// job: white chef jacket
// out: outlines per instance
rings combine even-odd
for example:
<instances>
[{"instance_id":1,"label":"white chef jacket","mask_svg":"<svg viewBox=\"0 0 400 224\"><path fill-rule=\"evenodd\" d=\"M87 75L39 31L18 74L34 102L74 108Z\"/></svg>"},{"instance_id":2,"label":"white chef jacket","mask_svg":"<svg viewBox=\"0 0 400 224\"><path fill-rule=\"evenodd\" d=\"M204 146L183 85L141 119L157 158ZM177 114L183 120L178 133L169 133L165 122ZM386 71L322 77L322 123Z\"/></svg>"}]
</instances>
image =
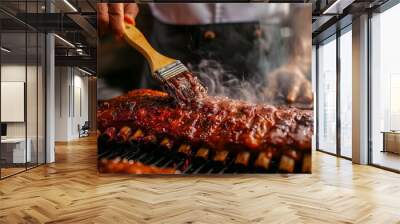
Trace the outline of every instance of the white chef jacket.
<instances>
[{"instance_id":1,"label":"white chef jacket","mask_svg":"<svg viewBox=\"0 0 400 224\"><path fill-rule=\"evenodd\" d=\"M243 22L266 21L269 23L275 23L279 22L289 14L289 9L290 5L286 3L210 3L151 3L150 6L153 16L162 22L175 25L199 25L210 24Z\"/></svg>"}]
</instances>

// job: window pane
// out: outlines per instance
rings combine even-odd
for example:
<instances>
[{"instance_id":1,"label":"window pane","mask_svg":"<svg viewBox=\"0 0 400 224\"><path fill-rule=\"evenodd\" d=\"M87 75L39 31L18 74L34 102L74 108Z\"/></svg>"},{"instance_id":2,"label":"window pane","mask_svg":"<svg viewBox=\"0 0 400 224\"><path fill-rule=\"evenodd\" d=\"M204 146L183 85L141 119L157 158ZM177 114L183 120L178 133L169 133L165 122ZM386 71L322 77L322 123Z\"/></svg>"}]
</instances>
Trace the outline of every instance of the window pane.
<instances>
[{"instance_id":1,"label":"window pane","mask_svg":"<svg viewBox=\"0 0 400 224\"><path fill-rule=\"evenodd\" d=\"M398 54L400 51L400 45L397 43L400 38L400 32L394 27L398 27L398 21L400 21L400 3L392 8L380 14L375 14L371 20L372 32L372 56L372 78L371 82L372 92L372 97L371 101L372 107L371 116L372 124L372 163L398 170L400 170L400 132L400 113L399 108L400 84L400 66ZM385 136L382 132L388 132Z\"/></svg>"},{"instance_id":2,"label":"window pane","mask_svg":"<svg viewBox=\"0 0 400 224\"><path fill-rule=\"evenodd\" d=\"M327 152L336 153L336 41L335 39L325 44L319 46L318 53L318 105L318 145L319 149Z\"/></svg>"},{"instance_id":3,"label":"window pane","mask_svg":"<svg viewBox=\"0 0 400 224\"><path fill-rule=\"evenodd\" d=\"M315 111L316 107L316 77L317 73L316 70L317 66L316 57L316 47L314 44L312 47L312 71L311 69L312 77L312 84L313 96L314 114L313 112L314 121L316 121L316 115ZM315 150L316 148L316 134L315 132L312 138L312 150ZM317 130L315 124L316 126L316 122L314 122L314 130Z\"/></svg>"},{"instance_id":4,"label":"window pane","mask_svg":"<svg viewBox=\"0 0 400 224\"><path fill-rule=\"evenodd\" d=\"M4 133L2 133L1 148L1 167L2 178L16 173L25 170L26 161L30 162L30 148L26 141L25 101L26 81L26 35L25 30L21 32L9 32L1 34L1 43L2 47L8 49L7 51L1 50L1 65L1 121L4 127Z\"/></svg>"},{"instance_id":5,"label":"window pane","mask_svg":"<svg viewBox=\"0 0 400 224\"><path fill-rule=\"evenodd\" d=\"M37 90L38 90L37 85L38 78L37 75L38 71L37 62L38 62L37 41L38 40L36 32L30 32L30 30L27 34L28 53L27 58L27 78L26 82L27 90L26 98L27 108L27 141L29 145L31 153L29 154L30 158L28 161L28 168L33 167L37 165L37 156L38 158L37 149L37 134L38 130L37 115L37 105L38 101Z\"/></svg>"},{"instance_id":6,"label":"window pane","mask_svg":"<svg viewBox=\"0 0 400 224\"><path fill-rule=\"evenodd\" d=\"M39 62L38 67L38 122L38 164L42 164L45 163L45 68L44 70L45 64L45 35L39 32L38 51Z\"/></svg>"},{"instance_id":7,"label":"window pane","mask_svg":"<svg viewBox=\"0 0 400 224\"><path fill-rule=\"evenodd\" d=\"M1 179L7 176L34 166L45 161L45 102L45 77L44 73L45 55L44 49L45 43L45 36L23 22L21 22L26 20L35 23L36 16L27 19L28 14L40 13L44 12L45 1L21 1L0 1L0 7L11 13L0 12L0 17L4 20L0 25L0 44L2 48L0 61L1 69L1 111L3 115L1 119L2 125L2 138L0 150L0 157ZM22 20L15 19L11 14L21 19Z\"/></svg>"},{"instance_id":8,"label":"window pane","mask_svg":"<svg viewBox=\"0 0 400 224\"><path fill-rule=\"evenodd\" d=\"M351 30L343 34L340 38L340 70L341 68L340 77L340 109L341 131L341 155L347 157L352 158L352 34Z\"/></svg>"}]
</instances>

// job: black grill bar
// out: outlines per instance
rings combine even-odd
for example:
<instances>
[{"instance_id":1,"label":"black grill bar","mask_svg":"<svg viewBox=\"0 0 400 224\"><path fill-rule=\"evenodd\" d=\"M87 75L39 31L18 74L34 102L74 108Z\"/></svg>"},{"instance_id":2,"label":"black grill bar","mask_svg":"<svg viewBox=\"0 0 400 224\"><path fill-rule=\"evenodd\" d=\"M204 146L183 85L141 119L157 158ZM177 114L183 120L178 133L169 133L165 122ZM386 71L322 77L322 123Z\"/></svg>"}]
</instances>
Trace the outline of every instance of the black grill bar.
<instances>
[{"instance_id":1,"label":"black grill bar","mask_svg":"<svg viewBox=\"0 0 400 224\"><path fill-rule=\"evenodd\" d=\"M212 156L207 159L195 157L192 155L196 152L192 151L191 155L186 155L177 151L177 147L169 150L155 144L131 143L133 144L118 144L114 142L105 143L99 144L99 153L98 160L104 159L111 160L118 158L120 160L125 159L129 161L133 161L140 162L147 165L155 166L161 168L173 168L178 170L183 174L228 174L251 173L276 173L279 168L279 161L274 160L270 161L269 170L253 167L253 165L255 158L251 157L250 161L248 166L240 165L235 164L235 155L229 154L225 162L213 161Z\"/></svg>"},{"instance_id":2,"label":"black grill bar","mask_svg":"<svg viewBox=\"0 0 400 224\"><path fill-rule=\"evenodd\" d=\"M164 149L154 145L150 146L146 146L139 144L121 144L117 146L111 143L107 145L102 147L103 152L99 155L99 159L104 159L112 160L117 158L122 159L126 159L130 161L137 161L142 163L148 165L156 166L162 168L174 168L181 171L182 174L223 174L225 170L228 170L228 166L210 160L198 159L194 159L192 162L189 157L175 151L167 152Z\"/></svg>"}]
</instances>

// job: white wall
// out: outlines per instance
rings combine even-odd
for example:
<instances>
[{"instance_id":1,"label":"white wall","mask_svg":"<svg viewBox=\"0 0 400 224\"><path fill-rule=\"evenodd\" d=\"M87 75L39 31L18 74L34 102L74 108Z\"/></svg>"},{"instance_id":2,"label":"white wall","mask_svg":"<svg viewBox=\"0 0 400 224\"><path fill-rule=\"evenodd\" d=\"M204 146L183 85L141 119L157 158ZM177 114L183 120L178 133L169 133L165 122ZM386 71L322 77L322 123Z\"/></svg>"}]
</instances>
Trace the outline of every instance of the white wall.
<instances>
[{"instance_id":1,"label":"white wall","mask_svg":"<svg viewBox=\"0 0 400 224\"><path fill-rule=\"evenodd\" d=\"M56 127L55 138L56 141L67 141L79 138L78 125L83 125L85 121L88 121L88 78L81 72L75 68L69 67L56 67L56 77L55 108L55 123Z\"/></svg>"},{"instance_id":2,"label":"white wall","mask_svg":"<svg viewBox=\"0 0 400 224\"><path fill-rule=\"evenodd\" d=\"M70 84L69 68L65 67L56 67L55 70L55 141L68 141L69 126L68 122L69 112L69 103L68 105L69 97L68 95L69 91L69 82Z\"/></svg>"},{"instance_id":3,"label":"white wall","mask_svg":"<svg viewBox=\"0 0 400 224\"><path fill-rule=\"evenodd\" d=\"M1 65L1 81L17 81L26 83L25 76L26 74L25 65L11 64L7 65ZM29 109L29 111L36 110L37 101L36 96L36 80L33 80L30 76L30 74L36 74L36 66L28 66L27 68L29 83L28 81L27 96L27 102ZM8 137L25 137L25 122L13 122L11 123L7 123L7 133ZM27 118L28 122L34 122L35 124L28 124L28 130L31 126L36 130L36 123L37 117L36 113L27 113ZM0 108L3 110L7 110L7 108Z\"/></svg>"},{"instance_id":4,"label":"white wall","mask_svg":"<svg viewBox=\"0 0 400 224\"><path fill-rule=\"evenodd\" d=\"M2 65L1 68L1 81L18 81L25 82L25 65L19 65L16 64L12 65ZM7 123L7 137L25 137L25 123L23 122L19 122L15 123ZM1 108L1 110L7 110L7 108Z\"/></svg>"},{"instance_id":5,"label":"white wall","mask_svg":"<svg viewBox=\"0 0 400 224\"><path fill-rule=\"evenodd\" d=\"M72 124L71 124L73 128L71 133L74 138L78 137L79 135L77 126L79 125L77 124L83 125L85 121L88 121L88 78L80 75L83 73L79 73L79 75L75 75L77 70L75 70L74 81L73 86L74 84L74 93L73 91L74 96L72 96L74 100L74 107L72 110Z\"/></svg>"}]
</instances>

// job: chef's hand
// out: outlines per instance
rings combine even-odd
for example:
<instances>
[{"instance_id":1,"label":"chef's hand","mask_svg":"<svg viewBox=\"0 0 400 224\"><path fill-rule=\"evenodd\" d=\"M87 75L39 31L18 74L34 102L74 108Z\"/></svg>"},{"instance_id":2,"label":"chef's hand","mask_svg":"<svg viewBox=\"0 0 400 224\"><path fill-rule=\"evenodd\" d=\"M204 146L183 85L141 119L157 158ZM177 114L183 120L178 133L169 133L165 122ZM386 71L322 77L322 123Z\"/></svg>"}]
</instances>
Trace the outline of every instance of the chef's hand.
<instances>
[{"instance_id":1,"label":"chef's hand","mask_svg":"<svg viewBox=\"0 0 400 224\"><path fill-rule=\"evenodd\" d=\"M136 3L97 3L97 13L98 23L99 35L103 35L111 30L117 37L122 37L124 30L124 18L128 18L126 20L132 23L134 23L137 15L139 11L139 9Z\"/></svg>"},{"instance_id":2,"label":"chef's hand","mask_svg":"<svg viewBox=\"0 0 400 224\"><path fill-rule=\"evenodd\" d=\"M284 65L278 68L268 75L267 79L268 83L264 90L264 94L266 95L269 100L273 101L283 97L287 103L291 103L310 104L313 102L313 96L311 84L302 71L300 67L293 63Z\"/></svg>"}]
</instances>

